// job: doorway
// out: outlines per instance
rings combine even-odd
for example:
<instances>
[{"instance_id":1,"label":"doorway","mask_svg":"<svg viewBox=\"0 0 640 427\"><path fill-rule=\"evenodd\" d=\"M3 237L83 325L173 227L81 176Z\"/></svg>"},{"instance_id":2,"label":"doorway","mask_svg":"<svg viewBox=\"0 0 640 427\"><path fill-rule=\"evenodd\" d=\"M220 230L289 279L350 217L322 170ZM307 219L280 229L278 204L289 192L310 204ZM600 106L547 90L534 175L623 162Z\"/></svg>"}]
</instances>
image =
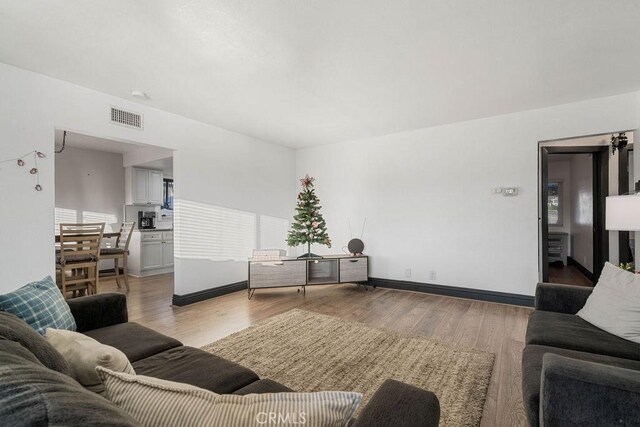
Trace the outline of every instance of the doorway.
<instances>
[{"instance_id":1,"label":"doorway","mask_svg":"<svg viewBox=\"0 0 640 427\"><path fill-rule=\"evenodd\" d=\"M112 291L142 293L144 288L162 287L173 292L174 239L173 231L173 150L146 145L93 136L71 131L55 130L55 205L54 217L55 233L60 234L60 224L104 223L104 233L101 244L99 265L100 285L98 292ZM119 250L127 252L126 263L123 256L117 262L107 254L114 254Z\"/></svg>"},{"instance_id":2,"label":"doorway","mask_svg":"<svg viewBox=\"0 0 640 427\"><path fill-rule=\"evenodd\" d=\"M596 146L542 146L541 151L541 225L542 281L582 285L595 284L605 262L609 259L608 236L604 226L604 213L605 199L608 194L609 171L608 166L608 147Z\"/></svg>"}]
</instances>

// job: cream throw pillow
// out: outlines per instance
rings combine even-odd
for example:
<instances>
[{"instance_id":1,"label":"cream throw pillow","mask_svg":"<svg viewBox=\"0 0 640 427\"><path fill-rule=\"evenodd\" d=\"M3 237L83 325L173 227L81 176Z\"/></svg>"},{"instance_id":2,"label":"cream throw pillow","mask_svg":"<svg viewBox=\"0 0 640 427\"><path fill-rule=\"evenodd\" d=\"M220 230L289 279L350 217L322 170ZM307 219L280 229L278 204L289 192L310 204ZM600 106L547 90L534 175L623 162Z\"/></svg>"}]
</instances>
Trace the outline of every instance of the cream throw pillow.
<instances>
[{"instance_id":1,"label":"cream throw pillow","mask_svg":"<svg viewBox=\"0 0 640 427\"><path fill-rule=\"evenodd\" d=\"M47 328L45 334L46 340L57 350L62 354L70 366L73 377L86 388L97 393L104 392L104 386L96 371L98 365L114 371L135 374L134 370L125 354L113 347L102 344L92 338L77 332Z\"/></svg>"},{"instance_id":2,"label":"cream throw pillow","mask_svg":"<svg viewBox=\"0 0 640 427\"><path fill-rule=\"evenodd\" d=\"M577 313L578 316L595 326L619 337L640 344L640 275L625 271L609 263L606 263L598 282L586 302L584 307Z\"/></svg>"},{"instance_id":3,"label":"cream throw pillow","mask_svg":"<svg viewBox=\"0 0 640 427\"><path fill-rule=\"evenodd\" d=\"M207 390L184 384L143 376L138 376L113 372L98 366L97 371L105 386L104 396L143 425L151 427L198 426L235 426L239 427L304 425L306 427L346 427L362 399L362 395L354 392L278 393L252 394L243 396L233 395L220 395Z\"/></svg>"}]
</instances>

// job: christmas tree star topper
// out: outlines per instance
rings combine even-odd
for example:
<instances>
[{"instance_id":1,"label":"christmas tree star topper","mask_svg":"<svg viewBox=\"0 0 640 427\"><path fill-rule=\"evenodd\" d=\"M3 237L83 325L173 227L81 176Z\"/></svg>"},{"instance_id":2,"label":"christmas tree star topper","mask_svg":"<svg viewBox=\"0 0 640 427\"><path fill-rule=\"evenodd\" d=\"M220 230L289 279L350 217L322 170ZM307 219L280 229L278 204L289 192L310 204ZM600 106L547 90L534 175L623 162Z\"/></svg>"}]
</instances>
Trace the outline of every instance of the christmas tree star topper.
<instances>
[{"instance_id":1,"label":"christmas tree star topper","mask_svg":"<svg viewBox=\"0 0 640 427\"><path fill-rule=\"evenodd\" d=\"M316 179L312 177L310 177L307 173L304 178L300 179L300 181L303 187L306 188L313 187L313 181Z\"/></svg>"}]
</instances>

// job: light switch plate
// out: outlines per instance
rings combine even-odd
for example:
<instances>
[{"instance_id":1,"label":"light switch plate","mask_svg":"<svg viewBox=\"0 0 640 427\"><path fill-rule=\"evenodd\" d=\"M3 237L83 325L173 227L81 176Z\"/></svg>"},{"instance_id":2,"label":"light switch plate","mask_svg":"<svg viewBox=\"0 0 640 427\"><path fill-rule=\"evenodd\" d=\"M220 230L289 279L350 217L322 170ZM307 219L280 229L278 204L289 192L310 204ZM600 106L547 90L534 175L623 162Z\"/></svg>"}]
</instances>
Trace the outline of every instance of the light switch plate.
<instances>
[{"instance_id":1,"label":"light switch plate","mask_svg":"<svg viewBox=\"0 0 640 427\"><path fill-rule=\"evenodd\" d=\"M517 196L518 194L518 188L516 187L506 187L508 188L504 188L503 193L504 196Z\"/></svg>"}]
</instances>

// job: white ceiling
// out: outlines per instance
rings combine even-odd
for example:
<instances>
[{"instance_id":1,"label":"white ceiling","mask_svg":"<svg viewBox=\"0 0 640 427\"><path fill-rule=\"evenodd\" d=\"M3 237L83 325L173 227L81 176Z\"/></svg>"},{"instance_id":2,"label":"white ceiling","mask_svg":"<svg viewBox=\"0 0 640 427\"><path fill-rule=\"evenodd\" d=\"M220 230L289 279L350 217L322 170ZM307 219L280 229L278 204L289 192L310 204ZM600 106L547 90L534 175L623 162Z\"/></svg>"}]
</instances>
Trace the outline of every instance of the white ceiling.
<instances>
[{"instance_id":1,"label":"white ceiling","mask_svg":"<svg viewBox=\"0 0 640 427\"><path fill-rule=\"evenodd\" d=\"M129 97L133 88L149 93L151 106L284 145L300 147L361 138L640 90L640 0L463 0L453 1L431 0L139 0L0 0L0 62L8 63L121 97Z\"/></svg>"}]
</instances>

